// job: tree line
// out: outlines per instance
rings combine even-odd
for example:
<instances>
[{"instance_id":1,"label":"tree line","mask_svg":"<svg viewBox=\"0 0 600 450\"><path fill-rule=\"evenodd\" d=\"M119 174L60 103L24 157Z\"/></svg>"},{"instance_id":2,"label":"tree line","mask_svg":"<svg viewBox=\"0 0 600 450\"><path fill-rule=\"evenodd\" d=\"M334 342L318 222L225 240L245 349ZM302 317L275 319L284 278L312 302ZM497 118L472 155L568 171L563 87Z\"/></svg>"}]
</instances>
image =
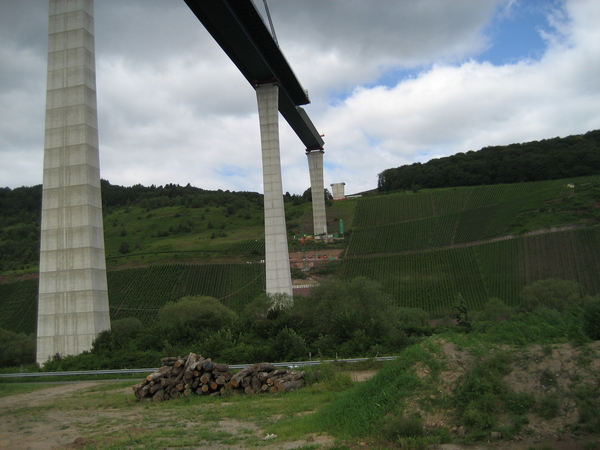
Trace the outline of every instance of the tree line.
<instances>
[{"instance_id":1,"label":"tree line","mask_svg":"<svg viewBox=\"0 0 600 450\"><path fill-rule=\"evenodd\" d=\"M511 145L486 147L478 151L470 151L446 157L433 159L425 163L415 163L385 170L378 175L378 189L380 193L402 190L417 190L423 188L439 188L513 183L548 180L600 174L600 130L594 130L582 135L574 135L563 138L556 138Z\"/></svg>"}]
</instances>

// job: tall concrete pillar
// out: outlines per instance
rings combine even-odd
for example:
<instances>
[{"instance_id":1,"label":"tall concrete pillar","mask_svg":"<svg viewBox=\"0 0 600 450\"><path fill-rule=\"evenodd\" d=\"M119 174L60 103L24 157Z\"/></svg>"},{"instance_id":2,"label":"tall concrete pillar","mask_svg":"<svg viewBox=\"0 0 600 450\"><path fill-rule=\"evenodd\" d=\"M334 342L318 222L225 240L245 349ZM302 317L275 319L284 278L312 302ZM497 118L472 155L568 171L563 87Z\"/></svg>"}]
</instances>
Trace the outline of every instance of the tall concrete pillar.
<instances>
[{"instance_id":1,"label":"tall concrete pillar","mask_svg":"<svg viewBox=\"0 0 600 450\"><path fill-rule=\"evenodd\" d=\"M256 88L259 115L262 154L264 195L266 287L266 293L281 293L292 295L292 287L283 196L282 176L281 171L278 122L278 100L279 88L277 84L263 84Z\"/></svg>"},{"instance_id":2,"label":"tall concrete pillar","mask_svg":"<svg viewBox=\"0 0 600 450\"><path fill-rule=\"evenodd\" d=\"M324 192L323 161L324 150L313 150L307 152L310 179L311 183L312 206L313 212L313 223L314 235L327 234L327 225Z\"/></svg>"},{"instance_id":3,"label":"tall concrete pillar","mask_svg":"<svg viewBox=\"0 0 600 450\"><path fill-rule=\"evenodd\" d=\"M73 355L91 349L92 342L101 331L110 329L105 260L100 181L96 101L93 8L93 0L50 0L46 115L45 128L39 290L37 345L37 362L41 364L54 354Z\"/></svg>"}]
</instances>

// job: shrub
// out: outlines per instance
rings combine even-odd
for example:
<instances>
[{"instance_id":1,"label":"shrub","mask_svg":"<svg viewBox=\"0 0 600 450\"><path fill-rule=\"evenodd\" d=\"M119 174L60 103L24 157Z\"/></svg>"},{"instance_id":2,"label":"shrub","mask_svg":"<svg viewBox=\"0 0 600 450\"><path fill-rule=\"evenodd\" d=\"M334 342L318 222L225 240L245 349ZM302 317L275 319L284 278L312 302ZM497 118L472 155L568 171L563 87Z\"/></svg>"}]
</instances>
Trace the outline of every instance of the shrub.
<instances>
[{"instance_id":1,"label":"shrub","mask_svg":"<svg viewBox=\"0 0 600 450\"><path fill-rule=\"evenodd\" d=\"M462 376L455 390L453 400L463 424L477 432L491 429L495 424L495 413L498 401L505 395L508 389L501 378L510 372L510 358L505 352L498 352L477 363L471 370Z\"/></svg>"},{"instance_id":2,"label":"shrub","mask_svg":"<svg viewBox=\"0 0 600 450\"><path fill-rule=\"evenodd\" d=\"M295 301L292 310L294 315L303 319L311 334L317 339L321 336L331 336L333 342L339 344L352 339L358 330L363 330L371 345L381 343L390 336L390 332L395 326L395 317L394 308L391 301L384 293L380 284L362 277L358 277L351 280L328 280L323 282L311 291L311 295L306 297L299 296ZM330 348L320 348L324 352L329 352Z\"/></svg>"},{"instance_id":3,"label":"shrub","mask_svg":"<svg viewBox=\"0 0 600 450\"><path fill-rule=\"evenodd\" d=\"M483 310L476 313L475 315L475 319L481 321L486 321L501 322L505 321L509 319L513 316L515 312L514 308L506 305L501 299L497 298L490 298L484 306Z\"/></svg>"},{"instance_id":4,"label":"shrub","mask_svg":"<svg viewBox=\"0 0 600 450\"><path fill-rule=\"evenodd\" d=\"M523 288L521 295L526 304L528 309L532 311L542 307L555 309L559 311L563 311L570 306L579 305L582 303L581 290L579 284L575 281L550 278L551 279L539 280Z\"/></svg>"},{"instance_id":5,"label":"shrub","mask_svg":"<svg viewBox=\"0 0 600 450\"><path fill-rule=\"evenodd\" d=\"M584 310L584 330L587 336L591 339L596 340L600 340L600 299L596 298L586 303Z\"/></svg>"},{"instance_id":6,"label":"shrub","mask_svg":"<svg viewBox=\"0 0 600 450\"><path fill-rule=\"evenodd\" d=\"M388 440L395 441L403 437L419 437L424 435L423 421L417 413L409 416L401 415L403 416L396 417L384 425L383 432L384 435Z\"/></svg>"},{"instance_id":7,"label":"shrub","mask_svg":"<svg viewBox=\"0 0 600 450\"><path fill-rule=\"evenodd\" d=\"M159 319L163 324L174 325L179 324L188 325L198 330L203 329L212 330L216 331L230 325L237 318L237 314L213 297L201 296L192 296L182 298L177 303L169 302L158 313Z\"/></svg>"},{"instance_id":8,"label":"shrub","mask_svg":"<svg viewBox=\"0 0 600 450\"><path fill-rule=\"evenodd\" d=\"M28 335L22 333L18 334L11 331L0 328L0 367L7 367L23 365L35 363L36 357L36 339L34 334Z\"/></svg>"},{"instance_id":9,"label":"shrub","mask_svg":"<svg viewBox=\"0 0 600 450\"><path fill-rule=\"evenodd\" d=\"M142 326L141 321L137 318L132 317L129 317L117 320L111 323L111 328L112 332L120 336L126 337L130 338L135 336L141 330Z\"/></svg>"},{"instance_id":10,"label":"shrub","mask_svg":"<svg viewBox=\"0 0 600 450\"><path fill-rule=\"evenodd\" d=\"M539 416L545 419L551 419L557 416L559 409L559 403L557 397L553 395L548 395L540 400L536 406L535 411Z\"/></svg>"}]
</instances>

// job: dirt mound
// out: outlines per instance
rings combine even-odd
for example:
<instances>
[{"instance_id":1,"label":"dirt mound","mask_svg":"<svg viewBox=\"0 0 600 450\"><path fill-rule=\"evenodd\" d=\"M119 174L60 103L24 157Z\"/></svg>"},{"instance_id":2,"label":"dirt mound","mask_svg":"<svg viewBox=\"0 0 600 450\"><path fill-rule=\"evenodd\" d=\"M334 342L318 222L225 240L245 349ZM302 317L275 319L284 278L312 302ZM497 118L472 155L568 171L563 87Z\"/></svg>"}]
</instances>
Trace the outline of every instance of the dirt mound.
<instances>
[{"instance_id":1,"label":"dirt mound","mask_svg":"<svg viewBox=\"0 0 600 450\"><path fill-rule=\"evenodd\" d=\"M510 372L502 380L514 393L526 393L535 398L537 403L552 398L554 411L545 418L543 413L533 408L526 413L521 431L504 437L501 433L491 433L489 439L494 442L494 448L526 449L535 443L551 442L550 447L567 449L584 448L580 441L587 438L574 432L582 416L580 398L587 392L596 392L600 386L600 341L583 346L574 346L570 344L538 345L526 348L501 347L494 350L482 350L462 349L453 343L441 340L437 342L441 351L432 353L442 364L442 370L434 376L425 365L419 364L415 367L416 374L428 387L425 399L422 392L408 400L408 411L420 413L425 427L430 429L444 427L451 429L454 437L459 438L468 431L457 422L455 410L448 408L448 398L452 395L463 375L469 371L479 359L493 351L502 351L511 356ZM500 427L510 425L509 416L500 418ZM593 438L594 442L599 443L597 438Z\"/></svg>"}]
</instances>

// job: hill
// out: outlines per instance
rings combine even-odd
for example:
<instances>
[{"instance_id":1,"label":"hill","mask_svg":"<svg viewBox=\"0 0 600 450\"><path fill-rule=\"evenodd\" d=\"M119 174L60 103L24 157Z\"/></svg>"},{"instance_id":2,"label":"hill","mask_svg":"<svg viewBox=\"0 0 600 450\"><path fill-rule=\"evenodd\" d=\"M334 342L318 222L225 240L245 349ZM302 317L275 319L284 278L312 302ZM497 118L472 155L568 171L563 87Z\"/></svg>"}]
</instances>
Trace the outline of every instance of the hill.
<instances>
[{"instance_id":1,"label":"hill","mask_svg":"<svg viewBox=\"0 0 600 450\"><path fill-rule=\"evenodd\" d=\"M189 186L168 185L147 187L140 185L125 187L113 185L102 179L105 246L108 267L114 267L129 264L143 264L185 258L198 262L225 261L257 261L264 258L264 245L261 241L264 237L263 195L252 192L209 191ZM35 273L38 269L41 202L41 186L0 189L0 276ZM286 220L289 237L305 233L312 234L312 215L309 190L302 195L285 194ZM354 203L336 204L328 201L330 230L337 230L337 220L341 219L351 227Z\"/></svg>"},{"instance_id":2,"label":"hill","mask_svg":"<svg viewBox=\"0 0 600 450\"><path fill-rule=\"evenodd\" d=\"M509 305L518 306L522 304L520 293L523 288L539 279L554 278L573 280L579 282L585 294L594 295L600 292L600 261L596 256L600 248L600 230L598 226L600 191L600 177L592 176L550 181L436 190L397 194L362 199L358 204L354 227L344 260L340 266L340 276L347 279L360 275L379 281L398 305L422 308L437 316L447 314L457 293L462 293L470 309L481 310L490 298L499 298Z\"/></svg>"},{"instance_id":3,"label":"hill","mask_svg":"<svg viewBox=\"0 0 600 450\"><path fill-rule=\"evenodd\" d=\"M433 317L442 318L449 315L457 295L461 294L470 310L481 310L490 298L498 298L511 307L522 306L521 290L537 280L554 278L577 281L583 296L600 294L600 228L598 222L600 199L600 175L550 181L431 190L369 197L328 203L327 212L331 230L341 217L348 228L345 253L340 261L327 261L307 272L293 271L295 277L320 277L333 274L346 281L361 275L378 281L394 305L402 307L421 308ZM138 206L109 207L105 220L109 294L112 320L135 316L145 324L151 323L162 305L186 295L213 295L239 314L262 290L264 247L257 218L246 219L246 214L259 214L256 202L250 204L227 217L226 207L206 204L200 207L165 205L148 211ZM37 279L0 284L0 300L4 313L0 319L0 328L29 333L35 331ZM309 229L311 220L310 203L292 199L285 206L291 230ZM300 242L292 236L289 247L294 251ZM123 242L129 242L130 252L119 251ZM227 235L212 238L217 232Z\"/></svg>"},{"instance_id":4,"label":"hill","mask_svg":"<svg viewBox=\"0 0 600 450\"><path fill-rule=\"evenodd\" d=\"M470 151L443 158L433 159L424 164L418 163L385 170L378 176L378 189L380 193L401 190L501 184L548 180L600 174L600 129L585 134L502 146L486 147L478 151Z\"/></svg>"}]
</instances>

